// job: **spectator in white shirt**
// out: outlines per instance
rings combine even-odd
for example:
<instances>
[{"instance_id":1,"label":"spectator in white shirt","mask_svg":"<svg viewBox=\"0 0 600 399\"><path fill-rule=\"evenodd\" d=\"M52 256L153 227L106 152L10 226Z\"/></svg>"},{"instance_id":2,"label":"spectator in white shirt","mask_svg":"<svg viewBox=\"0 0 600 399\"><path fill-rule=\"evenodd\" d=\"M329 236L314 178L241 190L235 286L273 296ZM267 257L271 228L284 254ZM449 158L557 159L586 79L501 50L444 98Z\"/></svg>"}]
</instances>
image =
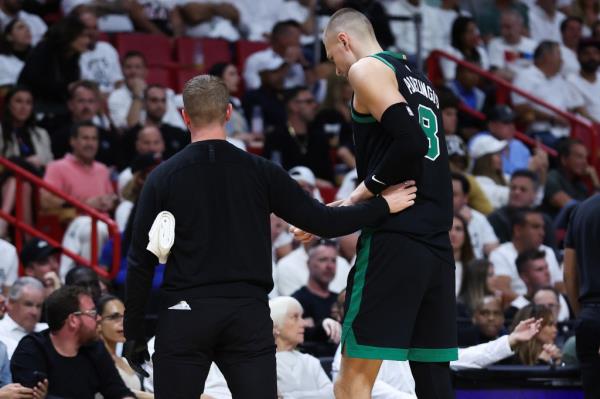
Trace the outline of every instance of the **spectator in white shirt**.
<instances>
[{"instance_id":1,"label":"spectator in white shirt","mask_svg":"<svg viewBox=\"0 0 600 399\"><path fill-rule=\"evenodd\" d=\"M23 0L0 0L0 29L4 30L8 23L15 19L20 19L28 25L30 29L32 37L32 44L35 45L41 40L47 29L47 25L39 16L22 11L23 5Z\"/></svg>"},{"instance_id":2,"label":"spectator in white shirt","mask_svg":"<svg viewBox=\"0 0 600 399\"><path fill-rule=\"evenodd\" d=\"M264 64L265 60L269 60L275 58L283 59L289 66L284 82L284 88L290 88L304 85L305 79L304 68L308 66L306 59L304 58L300 44L300 36L301 32L300 25L295 21L290 20L277 23L273 28L271 35L270 42L271 46L264 50L252 54L246 61L243 75L247 90L257 89L261 86L260 71L260 66Z\"/></svg>"},{"instance_id":3,"label":"spectator in white shirt","mask_svg":"<svg viewBox=\"0 0 600 399\"><path fill-rule=\"evenodd\" d=\"M32 332L38 332L48 327L45 323L39 323L41 316L44 299L44 286L40 281L32 277L21 277L15 281L10 290L7 306L7 312L2 320L0 320L0 339L7 347L8 356L10 359L19 341L26 335Z\"/></svg>"},{"instance_id":4,"label":"spectator in white shirt","mask_svg":"<svg viewBox=\"0 0 600 399\"><path fill-rule=\"evenodd\" d=\"M117 51L110 43L98 40L99 35L97 18L95 14L89 10L83 9L79 14L79 18L86 27L90 40L89 50L82 54L79 61L80 67L81 79L94 81L98 84L99 88L106 96L112 92L123 80L123 74L121 68Z\"/></svg>"},{"instance_id":5,"label":"spectator in white shirt","mask_svg":"<svg viewBox=\"0 0 600 399\"><path fill-rule=\"evenodd\" d=\"M544 217L539 211L525 208L516 212L512 220L513 230L512 241L504 243L491 253L489 259L494 265L497 287L503 292L504 297L512 301L520 295L524 295L528 292L526 285L519 275L517 268L516 261L518 254L530 249L538 249L544 251L546 262L549 268L551 279L550 283L561 291L563 284L563 276L555 255L552 249L542 244L544 239Z\"/></svg>"},{"instance_id":6,"label":"spectator in white shirt","mask_svg":"<svg viewBox=\"0 0 600 399\"><path fill-rule=\"evenodd\" d=\"M560 47L562 62L562 66L561 73L566 77L579 71L580 67L577 57L577 49L582 37L582 30L583 24L581 18L569 16L563 20L560 26L562 40Z\"/></svg>"},{"instance_id":7,"label":"spectator in white shirt","mask_svg":"<svg viewBox=\"0 0 600 399\"><path fill-rule=\"evenodd\" d=\"M517 10L507 10L501 14L500 23L501 37L496 37L490 40L488 47L490 63L490 68L499 76L507 80L512 81L518 71L532 65L534 51L537 45L537 42L523 35L524 27L524 23L522 15Z\"/></svg>"},{"instance_id":8,"label":"spectator in white shirt","mask_svg":"<svg viewBox=\"0 0 600 399\"><path fill-rule=\"evenodd\" d=\"M19 260L16 249L11 243L0 238L0 259L2 259L0 267L0 288L2 294L6 295L17 278L18 274Z\"/></svg>"},{"instance_id":9,"label":"spectator in white shirt","mask_svg":"<svg viewBox=\"0 0 600 399\"><path fill-rule=\"evenodd\" d=\"M567 79L568 83L584 98L584 108L591 119L596 123L600 123L600 86L600 73L597 71L600 66L600 40L590 39L585 39L580 42L578 49L578 60L581 66L580 70L575 74L570 75Z\"/></svg>"},{"instance_id":10,"label":"spectator in white shirt","mask_svg":"<svg viewBox=\"0 0 600 399\"><path fill-rule=\"evenodd\" d=\"M537 0L537 3L531 6L529 10L529 17L530 37L536 41L548 40L560 42L560 24L566 17L563 13L557 10L557 0Z\"/></svg>"},{"instance_id":11,"label":"spectator in white shirt","mask_svg":"<svg viewBox=\"0 0 600 399\"><path fill-rule=\"evenodd\" d=\"M240 39L240 34L238 28L240 20L240 10L231 2L215 0L179 0L179 8L182 16L186 24L185 31L187 36L196 37L221 38L230 41L236 41Z\"/></svg>"},{"instance_id":12,"label":"spectator in white shirt","mask_svg":"<svg viewBox=\"0 0 600 399\"><path fill-rule=\"evenodd\" d=\"M267 37L279 20L279 14L284 7L285 0L236 0L233 2L240 12L240 30L245 38L252 41L265 41Z\"/></svg>"},{"instance_id":13,"label":"spectator in white shirt","mask_svg":"<svg viewBox=\"0 0 600 399\"><path fill-rule=\"evenodd\" d=\"M567 82L560 72L562 64L559 43L550 41L543 41L536 49L534 55L534 65L518 73L513 84L535 96L564 111L575 111L585 114L583 107L583 99ZM513 92L512 97L515 110L522 121L529 124L529 131L534 135L539 137L546 144L551 146L555 145L557 140L568 135L570 130L568 121L562 117L535 103Z\"/></svg>"},{"instance_id":14,"label":"spectator in white shirt","mask_svg":"<svg viewBox=\"0 0 600 399\"><path fill-rule=\"evenodd\" d=\"M476 64L486 71L490 66L487 51L481 45L481 38L479 30L473 18L464 16L457 17L453 24L451 34L451 45L444 48L448 53L460 59ZM457 63L448 59L442 57L440 64L445 81L451 81L456 78Z\"/></svg>"},{"instance_id":15,"label":"spectator in white shirt","mask_svg":"<svg viewBox=\"0 0 600 399\"><path fill-rule=\"evenodd\" d=\"M146 78L148 73L146 59L142 53L135 51L130 51L123 57L122 64L123 72L125 80L125 84L111 93L108 99L108 106L111 119L116 127L122 129L132 127L145 118L143 113L144 103L144 92L147 86ZM167 89L167 107L162 122L184 129L186 128L174 102L174 93L171 89Z\"/></svg>"},{"instance_id":16,"label":"spectator in white shirt","mask_svg":"<svg viewBox=\"0 0 600 399\"><path fill-rule=\"evenodd\" d=\"M24 65L25 60L31 50L32 37L30 29L26 23L18 19L14 19L4 28L4 35L0 36L0 86L10 86L16 84L19 75Z\"/></svg>"},{"instance_id":17,"label":"spectator in white shirt","mask_svg":"<svg viewBox=\"0 0 600 399\"><path fill-rule=\"evenodd\" d=\"M471 208L467 205L468 201L468 194L470 190L470 185L466 177L459 173L452 173L453 197L453 203L454 213L459 214L467 221L469 234L474 253L476 258L481 258L488 255L491 251L498 247L499 243L493 229L483 214Z\"/></svg>"},{"instance_id":18,"label":"spectator in white shirt","mask_svg":"<svg viewBox=\"0 0 600 399\"><path fill-rule=\"evenodd\" d=\"M451 41L451 32L453 24L456 18L460 16L470 16L470 13L460 8L460 0L442 0L438 10L441 34L441 39L442 43L446 46L450 45Z\"/></svg>"},{"instance_id":19,"label":"spectator in white shirt","mask_svg":"<svg viewBox=\"0 0 600 399\"><path fill-rule=\"evenodd\" d=\"M277 378L278 393L285 398L312 398L333 399L333 384L326 374L317 358L307 354L303 354L296 350L297 346L304 342L305 321L302 317L303 311L302 307L296 299L284 296L269 300L276 346Z\"/></svg>"}]
</instances>

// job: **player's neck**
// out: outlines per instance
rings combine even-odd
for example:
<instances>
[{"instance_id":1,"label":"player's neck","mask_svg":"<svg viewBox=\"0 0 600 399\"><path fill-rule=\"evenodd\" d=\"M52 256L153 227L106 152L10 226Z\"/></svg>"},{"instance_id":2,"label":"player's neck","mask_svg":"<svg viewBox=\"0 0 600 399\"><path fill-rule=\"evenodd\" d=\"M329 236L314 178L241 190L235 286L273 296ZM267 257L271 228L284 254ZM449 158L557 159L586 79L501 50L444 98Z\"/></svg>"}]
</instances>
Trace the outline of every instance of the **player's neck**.
<instances>
[{"instance_id":1,"label":"player's neck","mask_svg":"<svg viewBox=\"0 0 600 399\"><path fill-rule=\"evenodd\" d=\"M213 124L211 125L207 125L199 128L195 128L191 132L191 142L195 142L209 140L226 140L226 133L223 126L219 124Z\"/></svg>"},{"instance_id":2,"label":"player's neck","mask_svg":"<svg viewBox=\"0 0 600 399\"><path fill-rule=\"evenodd\" d=\"M379 53L383 51L382 47L376 42L367 42L369 43L365 43L361 46L356 49L357 58L360 59Z\"/></svg>"}]
</instances>

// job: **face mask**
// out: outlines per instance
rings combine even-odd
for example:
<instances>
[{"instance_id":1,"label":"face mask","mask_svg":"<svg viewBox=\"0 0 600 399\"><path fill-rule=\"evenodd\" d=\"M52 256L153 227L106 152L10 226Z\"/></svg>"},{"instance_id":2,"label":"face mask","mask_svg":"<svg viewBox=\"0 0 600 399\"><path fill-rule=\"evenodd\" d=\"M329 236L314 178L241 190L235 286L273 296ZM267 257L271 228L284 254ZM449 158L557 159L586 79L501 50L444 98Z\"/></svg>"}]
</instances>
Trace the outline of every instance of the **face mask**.
<instances>
[{"instance_id":1,"label":"face mask","mask_svg":"<svg viewBox=\"0 0 600 399\"><path fill-rule=\"evenodd\" d=\"M599 61L594 60L590 60L588 61L580 64L583 71L588 73L592 73L596 72L596 71L600 65Z\"/></svg>"}]
</instances>

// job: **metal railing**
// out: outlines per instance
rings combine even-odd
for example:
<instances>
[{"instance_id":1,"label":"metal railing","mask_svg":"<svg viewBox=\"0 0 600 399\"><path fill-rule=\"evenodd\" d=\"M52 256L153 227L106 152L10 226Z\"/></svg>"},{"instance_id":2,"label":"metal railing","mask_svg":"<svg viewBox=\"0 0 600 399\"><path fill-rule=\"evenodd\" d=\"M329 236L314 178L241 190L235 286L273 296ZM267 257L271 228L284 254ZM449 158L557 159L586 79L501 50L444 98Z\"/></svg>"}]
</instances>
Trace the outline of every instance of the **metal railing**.
<instances>
[{"instance_id":1,"label":"metal railing","mask_svg":"<svg viewBox=\"0 0 600 399\"><path fill-rule=\"evenodd\" d=\"M15 227L15 245L20 254L23 244L23 233L45 240L51 245L60 249L62 253L73 259L76 263L90 267L99 275L112 280L119 273L121 253L121 237L116 222L106 215L79 201L73 197L64 193L33 174L4 158L0 156L0 165L12 172L16 180L15 209L15 216L0 210L0 217L6 220ZM23 220L23 185L26 181L39 188L43 189L63 199L72 205L82 213L91 217L91 256L88 260L66 248L62 247L61 243L32 226L26 224ZM98 264L98 238L97 224L99 220L108 226L109 236L113 238L113 246L112 267L108 271Z\"/></svg>"},{"instance_id":2,"label":"metal railing","mask_svg":"<svg viewBox=\"0 0 600 399\"><path fill-rule=\"evenodd\" d=\"M598 151L600 128L588 120L560 109L549 103L543 100L499 77L471 63L467 62L441 50L435 50L430 53L431 63L439 63L439 59L444 58L448 59L483 77L488 80L494 82L498 87L510 92L514 92L534 103L539 105L568 120L571 126L571 136L584 134L587 137L578 137L587 145L589 152L589 157L592 165L599 166ZM520 139L527 137L525 141L531 143L532 139L528 136L521 134ZM430 79L432 78L430 69Z\"/></svg>"}]
</instances>

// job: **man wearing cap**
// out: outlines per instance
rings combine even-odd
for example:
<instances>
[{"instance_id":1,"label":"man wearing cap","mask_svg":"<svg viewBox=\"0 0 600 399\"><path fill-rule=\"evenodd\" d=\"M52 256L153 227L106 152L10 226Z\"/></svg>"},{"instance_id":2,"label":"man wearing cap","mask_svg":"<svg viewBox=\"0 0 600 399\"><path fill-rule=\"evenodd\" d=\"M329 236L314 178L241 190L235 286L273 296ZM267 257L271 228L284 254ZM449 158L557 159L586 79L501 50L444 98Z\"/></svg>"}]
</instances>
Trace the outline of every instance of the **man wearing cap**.
<instances>
[{"instance_id":1,"label":"man wearing cap","mask_svg":"<svg viewBox=\"0 0 600 399\"><path fill-rule=\"evenodd\" d=\"M33 238L25 244L21 252L21 262L23 263L25 275L35 278L44 284L46 290L45 297L49 296L52 292L61 286L58 275L59 269L58 255L61 251L57 248L52 246L47 242L37 238Z\"/></svg>"},{"instance_id":2,"label":"man wearing cap","mask_svg":"<svg viewBox=\"0 0 600 399\"><path fill-rule=\"evenodd\" d=\"M589 115L596 123L600 123L600 77L597 72L600 65L600 41L596 39L586 39L579 42L577 57L581 66L578 74L573 74L567 77L568 83L584 98L584 107Z\"/></svg>"},{"instance_id":3,"label":"man wearing cap","mask_svg":"<svg viewBox=\"0 0 600 399\"><path fill-rule=\"evenodd\" d=\"M7 347L8 357L11 357L19 341L26 335L34 331L38 332L47 328L46 323L39 323L41 316L45 292L43 284L33 277L26 276L18 278L12 286L10 290L7 304L7 312L2 320L0 320L0 341L4 342Z\"/></svg>"}]
</instances>

